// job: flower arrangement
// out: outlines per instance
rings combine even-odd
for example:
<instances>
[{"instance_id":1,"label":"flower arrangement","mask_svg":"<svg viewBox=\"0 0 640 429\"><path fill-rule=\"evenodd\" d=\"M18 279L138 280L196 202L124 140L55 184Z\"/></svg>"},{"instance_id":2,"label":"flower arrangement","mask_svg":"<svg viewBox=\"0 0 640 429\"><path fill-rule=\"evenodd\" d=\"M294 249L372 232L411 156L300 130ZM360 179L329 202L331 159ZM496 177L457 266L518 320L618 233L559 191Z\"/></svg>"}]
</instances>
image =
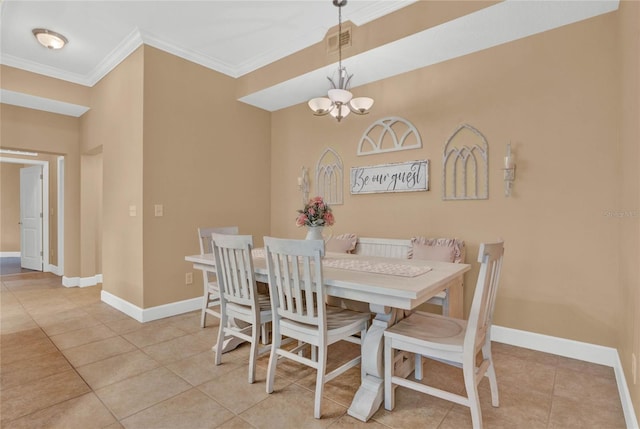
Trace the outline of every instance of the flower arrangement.
<instances>
[{"instance_id":1,"label":"flower arrangement","mask_svg":"<svg viewBox=\"0 0 640 429\"><path fill-rule=\"evenodd\" d=\"M335 220L331 208L324 202L322 197L318 196L309 200L309 201L302 210L298 210L298 215L296 219L296 226L332 226Z\"/></svg>"}]
</instances>

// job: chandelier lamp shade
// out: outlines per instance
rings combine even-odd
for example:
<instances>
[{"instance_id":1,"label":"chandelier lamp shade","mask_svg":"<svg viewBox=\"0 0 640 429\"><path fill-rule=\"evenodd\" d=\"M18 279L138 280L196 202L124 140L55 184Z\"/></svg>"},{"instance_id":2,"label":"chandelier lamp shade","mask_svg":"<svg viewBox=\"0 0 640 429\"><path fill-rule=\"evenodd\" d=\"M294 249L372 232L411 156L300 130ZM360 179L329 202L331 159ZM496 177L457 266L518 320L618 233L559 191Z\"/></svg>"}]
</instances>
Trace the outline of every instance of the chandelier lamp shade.
<instances>
[{"instance_id":1,"label":"chandelier lamp shade","mask_svg":"<svg viewBox=\"0 0 640 429\"><path fill-rule=\"evenodd\" d=\"M341 8L347 4L347 0L333 0L333 4L338 8L338 19L339 23L338 36L338 46L339 58L338 69L332 77L327 77L332 87L328 90L327 97L320 97L311 99L308 104L315 116L324 116L328 114L340 121L352 112L359 115L364 115L368 113L373 105L374 99L367 97L359 97L353 98L353 94L349 91L351 78L354 76L347 73L346 68L342 66L342 45L341 41L342 29L342 23Z\"/></svg>"},{"instance_id":2,"label":"chandelier lamp shade","mask_svg":"<svg viewBox=\"0 0 640 429\"><path fill-rule=\"evenodd\" d=\"M56 50L64 47L68 42L65 36L50 30L42 28L36 28L32 30L33 34L40 44L47 48Z\"/></svg>"}]
</instances>

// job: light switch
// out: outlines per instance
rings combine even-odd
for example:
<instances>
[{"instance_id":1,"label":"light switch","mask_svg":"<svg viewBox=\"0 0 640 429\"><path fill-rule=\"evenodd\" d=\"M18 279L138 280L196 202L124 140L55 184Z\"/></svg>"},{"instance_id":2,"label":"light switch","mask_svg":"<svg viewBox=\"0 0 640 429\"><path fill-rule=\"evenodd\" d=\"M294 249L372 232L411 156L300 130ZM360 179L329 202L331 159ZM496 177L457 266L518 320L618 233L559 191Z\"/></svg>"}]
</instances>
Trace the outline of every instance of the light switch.
<instances>
[{"instance_id":1,"label":"light switch","mask_svg":"<svg viewBox=\"0 0 640 429\"><path fill-rule=\"evenodd\" d=\"M154 205L155 215L157 217L162 217L163 215L163 205L159 204Z\"/></svg>"},{"instance_id":2,"label":"light switch","mask_svg":"<svg viewBox=\"0 0 640 429\"><path fill-rule=\"evenodd\" d=\"M137 215L136 211L137 213L136 206L134 205L130 205L129 208L129 216L134 217Z\"/></svg>"}]
</instances>

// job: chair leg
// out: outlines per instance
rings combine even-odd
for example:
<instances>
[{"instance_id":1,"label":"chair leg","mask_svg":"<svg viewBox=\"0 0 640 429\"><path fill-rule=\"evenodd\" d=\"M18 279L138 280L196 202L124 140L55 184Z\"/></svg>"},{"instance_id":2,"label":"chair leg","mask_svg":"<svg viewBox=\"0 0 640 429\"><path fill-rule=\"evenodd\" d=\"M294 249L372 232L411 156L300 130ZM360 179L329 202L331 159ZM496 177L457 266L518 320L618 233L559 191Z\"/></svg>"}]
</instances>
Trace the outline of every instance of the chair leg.
<instances>
[{"instance_id":1,"label":"chair leg","mask_svg":"<svg viewBox=\"0 0 640 429\"><path fill-rule=\"evenodd\" d=\"M260 339L260 332L261 326L259 321L254 321L252 328L252 337L250 353L249 368L248 381L250 384L254 383L256 370L255 367L257 358L258 350Z\"/></svg>"},{"instance_id":2,"label":"chair leg","mask_svg":"<svg viewBox=\"0 0 640 429\"><path fill-rule=\"evenodd\" d=\"M486 371L486 374L489 379L492 401L492 407L499 407L499 395L498 390L497 379L494 364L492 357L491 346L490 342L487 342L482 348L482 352L484 360L489 360L489 365Z\"/></svg>"},{"instance_id":3,"label":"chair leg","mask_svg":"<svg viewBox=\"0 0 640 429\"><path fill-rule=\"evenodd\" d=\"M475 366L472 361L468 366L465 362L463 367L464 381L467 394L469 401L469 406L471 414L473 429L482 429L482 417L479 398L477 388L475 381Z\"/></svg>"},{"instance_id":4,"label":"chair leg","mask_svg":"<svg viewBox=\"0 0 640 429\"><path fill-rule=\"evenodd\" d=\"M417 381L418 380L422 380L423 376L422 355L416 352L415 357L415 364L414 375Z\"/></svg>"},{"instance_id":5,"label":"chair leg","mask_svg":"<svg viewBox=\"0 0 640 429\"><path fill-rule=\"evenodd\" d=\"M320 346L312 348L317 350L317 362L318 364L317 371L314 407L314 416L317 420L321 418L321 409L325 375L326 371L327 349L326 344L322 347Z\"/></svg>"},{"instance_id":6,"label":"chair leg","mask_svg":"<svg viewBox=\"0 0 640 429\"><path fill-rule=\"evenodd\" d=\"M215 356L215 365L220 365L221 363L223 344L225 336L225 329L227 325L227 318L225 312L221 309L221 317L220 324L218 330L218 335Z\"/></svg>"},{"instance_id":7,"label":"chair leg","mask_svg":"<svg viewBox=\"0 0 640 429\"><path fill-rule=\"evenodd\" d=\"M281 346L282 338L278 328L277 328L275 323L271 324L274 328L272 335L272 343L269 360L268 367L266 387L266 393L272 393L274 389L274 384L275 376L277 365L278 358L277 351Z\"/></svg>"},{"instance_id":8,"label":"chair leg","mask_svg":"<svg viewBox=\"0 0 640 429\"><path fill-rule=\"evenodd\" d=\"M442 315L446 317L449 317L449 289L446 289L445 292L445 297L442 304Z\"/></svg>"},{"instance_id":9,"label":"chair leg","mask_svg":"<svg viewBox=\"0 0 640 429\"><path fill-rule=\"evenodd\" d=\"M203 304L201 318L201 328L205 328L206 326L206 310L208 306L208 302L209 296L206 286L205 285L205 289L203 299Z\"/></svg>"},{"instance_id":10,"label":"chair leg","mask_svg":"<svg viewBox=\"0 0 640 429\"><path fill-rule=\"evenodd\" d=\"M386 337L384 340L384 403L385 409L390 411L394 409L395 405L395 392L393 388L392 381L394 361L394 353L392 347L392 340Z\"/></svg>"}]
</instances>

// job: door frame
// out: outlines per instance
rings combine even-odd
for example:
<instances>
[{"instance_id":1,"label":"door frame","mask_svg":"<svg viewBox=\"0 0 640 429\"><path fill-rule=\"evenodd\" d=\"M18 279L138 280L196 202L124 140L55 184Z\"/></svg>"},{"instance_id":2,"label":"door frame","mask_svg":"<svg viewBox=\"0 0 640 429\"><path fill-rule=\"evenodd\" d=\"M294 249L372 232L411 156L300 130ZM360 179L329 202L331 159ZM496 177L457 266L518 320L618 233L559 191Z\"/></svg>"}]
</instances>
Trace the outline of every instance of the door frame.
<instances>
[{"instance_id":1,"label":"door frame","mask_svg":"<svg viewBox=\"0 0 640 429\"><path fill-rule=\"evenodd\" d=\"M18 158L0 157L0 162L30 165L41 165L42 167L43 180L42 184L43 188L42 191L43 217L42 234L43 272L53 272L59 275L60 267L57 267L50 265L49 250L49 221L50 217L49 212L49 161L35 160ZM58 235L65 233L58 228ZM60 245L58 245L58 255L60 255ZM58 244L60 244L60 240L58 240ZM60 199L58 203L60 205Z\"/></svg>"}]
</instances>

